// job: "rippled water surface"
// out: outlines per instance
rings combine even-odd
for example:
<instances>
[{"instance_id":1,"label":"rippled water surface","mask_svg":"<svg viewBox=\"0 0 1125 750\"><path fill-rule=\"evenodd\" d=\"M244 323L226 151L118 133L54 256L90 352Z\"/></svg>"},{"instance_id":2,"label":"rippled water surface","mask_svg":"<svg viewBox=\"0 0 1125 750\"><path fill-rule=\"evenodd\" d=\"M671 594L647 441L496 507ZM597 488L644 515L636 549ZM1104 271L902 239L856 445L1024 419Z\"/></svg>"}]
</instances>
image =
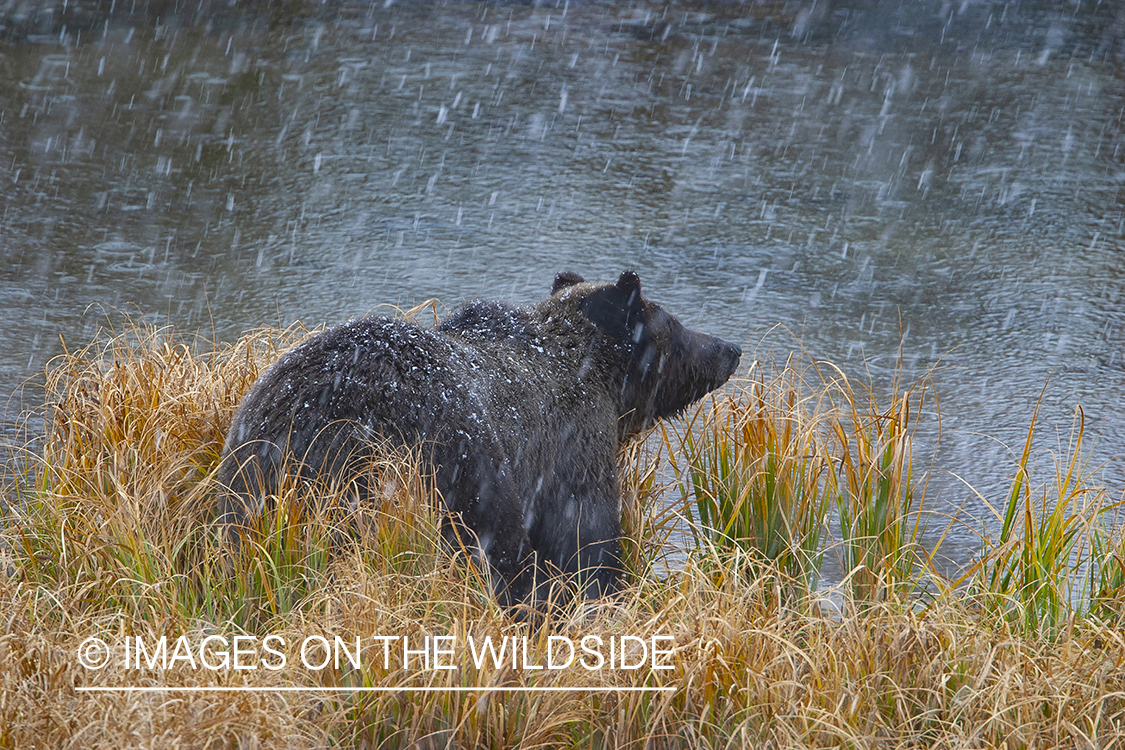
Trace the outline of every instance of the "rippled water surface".
<instances>
[{"instance_id":1,"label":"rippled water surface","mask_svg":"<svg viewBox=\"0 0 1125 750\"><path fill-rule=\"evenodd\" d=\"M1116 456L1125 444L1125 121L1125 10L1118 2L1040 2L405 3L13 2L0 3L0 206L0 394L14 394L7 420L42 396L20 386L66 346L80 346L125 312L227 341L260 324L339 322L387 304L407 306L434 297L450 308L470 298L542 299L559 269L608 280L627 267L639 271L647 293L691 326L743 343L748 355L782 359L799 346L885 388L897 370L908 382L933 368L942 424L929 414L916 450L924 467L937 444L928 507L976 519L954 530L946 549L962 561L978 549L972 526L995 525L985 506L951 471L998 500L1041 393L1042 447L1065 438L1078 403L1110 487L1125 486Z\"/></svg>"}]
</instances>

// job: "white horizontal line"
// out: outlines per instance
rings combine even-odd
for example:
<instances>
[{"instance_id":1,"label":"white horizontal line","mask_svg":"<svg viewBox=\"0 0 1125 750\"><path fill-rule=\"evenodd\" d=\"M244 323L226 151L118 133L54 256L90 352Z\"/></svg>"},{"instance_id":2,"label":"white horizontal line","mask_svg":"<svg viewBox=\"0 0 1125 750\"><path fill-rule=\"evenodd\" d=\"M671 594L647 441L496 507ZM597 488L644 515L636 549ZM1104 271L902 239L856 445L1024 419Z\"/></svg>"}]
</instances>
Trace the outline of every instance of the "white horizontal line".
<instances>
[{"instance_id":1,"label":"white horizontal line","mask_svg":"<svg viewBox=\"0 0 1125 750\"><path fill-rule=\"evenodd\" d=\"M118 686L114 687L80 686L75 689L80 692L110 692L133 693L166 692L262 692L266 693L283 692L315 692L324 693L347 692L384 692L388 693L407 692L605 692L664 692L677 690L676 686L646 687L615 687L593 686L563 687L546 686L542 687L517 686L509 687L469 686L435 687L431 686L415 687L383 687L373 686L351 687L299 687L293 686L271 687L239 686L226 687L220 686L185 686L181 687L169 686L148 687Z\"/></svg>"}]
</instances>

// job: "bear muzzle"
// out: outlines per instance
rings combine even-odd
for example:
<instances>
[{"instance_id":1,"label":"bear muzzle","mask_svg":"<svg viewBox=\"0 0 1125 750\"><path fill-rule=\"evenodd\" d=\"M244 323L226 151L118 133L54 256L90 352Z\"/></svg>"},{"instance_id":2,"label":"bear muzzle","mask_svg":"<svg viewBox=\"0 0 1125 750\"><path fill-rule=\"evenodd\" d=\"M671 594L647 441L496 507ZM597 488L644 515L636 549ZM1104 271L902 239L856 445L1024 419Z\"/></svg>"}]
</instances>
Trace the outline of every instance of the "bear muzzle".
<instances>
[{"instance_id":1,"label":"bear muzzle","mask_svg":"<svg viewBox=\"0 0 1125 750\"><path fill-rule=\"evenodd\" d=\"M735 373L739 365L742 352L740 347L717 337L692 332L690 347L692 368L699 376L708 391L720 387Z\"/></svg>"},{"instance_id":2,"label":"bear muzzle","mask_svg":"<svg viewBox=\"0 0 1125 750\"><path fill-rule=\"evenodd\" d=\"M717 357L723 364L725 373L724 382L732 376L737 371L742 353L741 347L720 339L716 339L719 350Z\"/></svg>"}]
</instances>

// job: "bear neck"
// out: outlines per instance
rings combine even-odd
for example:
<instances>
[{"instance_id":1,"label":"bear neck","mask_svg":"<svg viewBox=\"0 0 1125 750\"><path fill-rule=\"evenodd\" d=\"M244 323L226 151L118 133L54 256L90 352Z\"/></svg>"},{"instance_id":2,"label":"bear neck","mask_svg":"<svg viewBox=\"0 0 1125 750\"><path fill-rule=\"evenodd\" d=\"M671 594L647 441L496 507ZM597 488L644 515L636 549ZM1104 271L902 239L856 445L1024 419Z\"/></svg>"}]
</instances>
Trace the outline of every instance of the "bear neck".
<instances>
[{"instance_id":1,"label":"bear neck","mask_svg":"<svg viewBox=\"0 0 1125 750\"><path fill-rule=\"evenodd\" d=\"M528 330L536 345L569 371L574 381L592 398L596 395L612 400L600 407L612 411L617 423L618 442L625 442L652 425L632 416L633 410L625 405L629 396L629 373L635 369L635 347L631 341L621 341L601 331L588 320L580 309L581 295L575 294L552 298L529 309L531 323Z\"/></svg>"}]
</instances>

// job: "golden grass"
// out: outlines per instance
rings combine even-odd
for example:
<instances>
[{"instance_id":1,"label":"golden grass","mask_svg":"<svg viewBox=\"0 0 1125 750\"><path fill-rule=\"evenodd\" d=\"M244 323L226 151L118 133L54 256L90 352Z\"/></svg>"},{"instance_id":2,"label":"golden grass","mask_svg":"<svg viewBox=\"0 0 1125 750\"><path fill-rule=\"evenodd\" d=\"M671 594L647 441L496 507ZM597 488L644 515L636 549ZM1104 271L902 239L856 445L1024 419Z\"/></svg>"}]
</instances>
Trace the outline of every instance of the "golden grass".
<instances>
[{"instance_id":1,"label":"golden grass","mask_svg":"<svg viewBox=\"0 0 1125 750\"><path fill-rule=\"evenodd\" d=\"M737 382L733 392L706 400L681 422L661 426L663 442L674 472L684 478L679 489L697 547L712 548L725 562L713 572L718 576L747 565L751 574L774 574L786 600L806 597L817 588L827 513L832 502L828 480L834 465L824 442L830 435L830 413L820 409L803 376L791 362L767 375L756 362L747 378Z\"/></svg>"},{"instance_id":2,"label":"golden grass","mask_svg":"<svg viewBox=\"0 0 1125 750\"><path fill-rule=\"evenodd\" d=\"M832 442L828 444L826 461L830 466L828 488L837 509L840 543L854 598L862 602L914 594L918 581L917 574L926 557L917 544L921 519L920 506L924 488L915 487L912 446L916 415L922 411L928 394L924 382L904 389L895 378L889 407L881 407L871 389L855 386L841 373L828 391L834 403L829 424Z\"/></svg>"},{"instance_id":3,"label":"golden grass","mask_svg":"<svg viewBox=\"0 0 1125 750\"><path fill-rule=\"evenodd\" d=\"M923 609L903 594L871 596L855 586L839 591L846 601L861 596L865 607L820 608L814 585L804 586L799 608L776 594L784 575L764 556L745 566L721 544L702 543L671 573L656 574L677 504L668 509L664 461L687 467L685 440L633 445L622 457L627 560L634 584L617 600L586 603L537 624L519 623L496 605L471 558L440 552L431 488L421 467L407 455L372 466L384 493L350 515L309 509L299 494L324 488L284 487L275 513L233 554L210 522L210 477L237 400L264 366L303 331L264 331L222 348L181 342L170 332L140 327L59 359L48 378L48 428L41 447L14 457L0 576L0 747L952 747L1113 747L1125 738L1125 639L1112 623L1120 603L1123 549L1110 530L1089 520L1078 535L1105 555L1054 567L1055 575L1090 581L1094 614L1065 600L1057 618L989 616L988 599L950 584ZM890 498L895 504L861 541L909 517L917 489L909 467L907 393L882 410L861 399L809 394L802 369L762 374L699 413L694 434L721 440L753 488L735 490L748 498L764 486L761 457L773 449L775 473L794 489L755 501L789 549L802 541L792 499L816 489L816 510L846 493L856 518L868 511L859 497ZM215 670L113 663L90 671L77 662L79 644L94 635L121 650L125 638L167 639L270 634L294 645L309 635L365 639L362 665L310 669L292 657L283 669ZM536 664L551 636L670 637L670 669L539 670L472 662L467 639L527 637ZM1037 519L1059 496L1105 502L1082 471L1080 445L1060 460L1060 479L1030 494L1025 460L1016 517ZM453 670L435 670L394 660L386 669L375 636L454 637ZM912 525L899 525L903 535L856 561L903 573L895 555L913 546ZM89 686L258 687L259 692L83 692ZM469 687L468 692L281 692L283 687ZM978 570L1008 569L1024 532L1014 520L1009 541L993 549ZM567 692L500 692L500 687L581 688ZM673 686L667 693L595 689ZM977 584L1012 601L1016 589ZM717 486L703 467L698 481ZM1019 558L1034 567L1038 552Z\"/></svg>"}]
</instances>

